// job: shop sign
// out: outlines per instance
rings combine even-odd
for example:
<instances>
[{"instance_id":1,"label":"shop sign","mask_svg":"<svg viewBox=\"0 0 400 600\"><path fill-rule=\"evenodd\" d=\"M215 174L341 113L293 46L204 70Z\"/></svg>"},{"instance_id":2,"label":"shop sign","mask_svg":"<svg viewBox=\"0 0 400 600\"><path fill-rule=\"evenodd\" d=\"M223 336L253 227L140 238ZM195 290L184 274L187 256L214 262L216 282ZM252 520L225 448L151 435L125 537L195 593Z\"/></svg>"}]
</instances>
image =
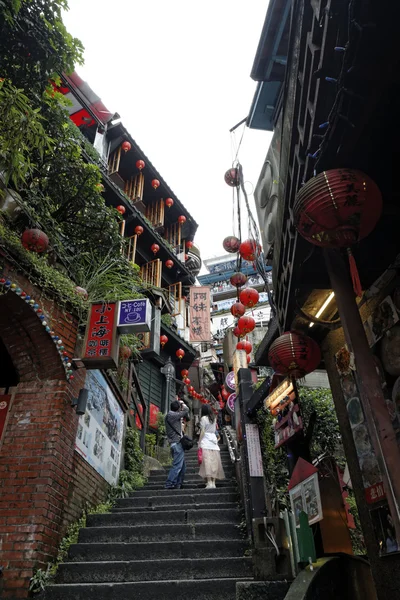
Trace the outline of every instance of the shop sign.
<instances>
[{"instance_id":1,"label":"shop sign","mask_svg":"<svg viewBox=\"0 0 400 600\"><path fill-rule=\"evenodd\" d=\"M235 410L236 394L235 393L231 393L233 394L230 394L227 400L226 405L227 410L232 414L236 411Z\"/></svg>"},{"instance_id":2,"label":"shop sign","mask_svg":"<svg viewBox=\"0 0 400 600\"><path fill-rule=\"evenodd\" d=\"M372 504L380 501L386 498L383 482L378 483L373 485L365 489L366 500L368 504Z\"/></svg>"},{"instance_id":3,"label":"shop sign","mask_svg":"<svg viewBox=\"0 0 400 600\"><path fill-rule=\"evenodd\" d=\"M145 298L146 299L138 299L122 301L118 303L118 314L117 327L119 333L127 334L141 332L149 332L151 328L151 305L149 300Z\"/></svg>"},{"instance_id":4,"label":"shop sign","mask_svg":"<svg viewBox=\"0 0 400 600\"><path fill-rule=\"evenodd\" d=\"M190 287L190 342L211 342L211 337L210 304L210 288L206 286L201 287L195 286Z\"/></svg>"},{"instance_id":5,"label":"shop sign","mask_svg":"<svg viewBox=\"0 0 400 600\"><path fill-rule=\"evenodd\" d=\"M247 447L249 467L249 471L250 477L263 477L263 468L258 425L256 424L245 424Z\"/></svg>"},{"instance_id":6,"label":"shop sign","mask_svg":"<svg viewBox=\"0 0 400 600\"><path fill-rule=\"evenodd\" d=\"M323 515L318 478L318 473L315 473L296 486L289 490L292 511L295 517L296 527L300 527L300 513L305 512L308 516L308 521L309 525L313 524L323 519Z\"/></svg>"},{"instance_id":7,"label":"shop sign","mask_svg":"<svg viewBox=\"0 0 400 600\"><path fill-rule=\"evenodd\" d=\"M93 303L90 308L84 343L84 351L82 360L87 369L101 369L114 368L118 366L118 344L119 340L117 336L116 326L117 308L116 303Z\"/></svg>"}]
</instances>

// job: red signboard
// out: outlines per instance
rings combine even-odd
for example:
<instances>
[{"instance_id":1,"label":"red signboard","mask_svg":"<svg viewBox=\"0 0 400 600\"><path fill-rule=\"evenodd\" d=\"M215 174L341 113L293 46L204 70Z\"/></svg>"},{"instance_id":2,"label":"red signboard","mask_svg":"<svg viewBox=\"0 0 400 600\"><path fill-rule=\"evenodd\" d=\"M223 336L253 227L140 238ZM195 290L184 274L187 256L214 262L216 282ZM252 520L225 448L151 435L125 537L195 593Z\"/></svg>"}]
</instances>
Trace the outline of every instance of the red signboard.
<instances>
[{"instance_id":1,"label":"red signboard","mask_svg":"<svg viewBox=\"0 0 400 600\"><path fill-rule=\"evenodd\" d=\"M8 411L10 405L11 399L11 395L0 395L0 439L1 439L5 425Z\"/></svg>"},{"instance_id":2,"label":"red signboard","mask_svg":"<svg viewBox=\"0 0 400 600\"><path fill-rule=\"evenodd\" d=\"M154 429L158 429L157 420L157 416L160 411L160 409L155 405L151 403L150 406L149 422L149 426Z\"/></svg>"},{"instance_id":3,"label":"red signboard","mask_svg":"<svg viewBox=\"0 0 400 600\"><path fill-rule=\"evenodd\" d=\"M135 422L136 426L139 430L142 430L142 423L138 413L137 413L135 418ZM138 407L140 415L143 416L143 408L141 404L139 404L139 407Z\"/></svg>"},{"instance_id":4,"label":"red signboard","mask_svg":"<svg viewBox=\"0 0 400 600\"><path fill-rule=\"evenodd\" d=\"M365 489L366 500L368 504L372 504L380 501L386 498L386 494L385 492L383 482L378 483Z\"/></svg>"},{"instance_id":5,"label":"red signboard","mask_svg":"<svg viewBox=\"0 0 400 600\"><path fill-rule=\"evenodd\" d=\"M115 303L96 303L91 305L86 331L84 346L84 351L82 360L87 368L92 369L113 368L118 366L118 340L116 330L117 307Z\"/></svg>"}]
</instances>

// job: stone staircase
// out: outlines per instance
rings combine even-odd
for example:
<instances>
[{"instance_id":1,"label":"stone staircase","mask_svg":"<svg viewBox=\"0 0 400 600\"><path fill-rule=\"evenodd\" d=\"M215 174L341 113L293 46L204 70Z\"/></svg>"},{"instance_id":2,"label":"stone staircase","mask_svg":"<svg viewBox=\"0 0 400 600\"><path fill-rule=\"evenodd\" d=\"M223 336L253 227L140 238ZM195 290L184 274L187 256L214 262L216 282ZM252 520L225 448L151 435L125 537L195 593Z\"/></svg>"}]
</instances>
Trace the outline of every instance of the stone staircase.
<instances>
[{"instance_id":1,"label":"stone staircase","mask_svg":"<svg viewBox=\"0 0 400 600\"><path fill-rule=\"evenodd\" d=\"M235 600L236 582L252 580L252 559L245 557L246 543L238 527L240 519L236 483L233 478L233 468L226 447L220 447L226 480L217 483L217 489L204 489L205 484L198 475L197 454L195 448L186 455L187 467L184 488L180 490L164 490L166 475L153 470L144 489L135 492L131 497L119 500L110 514L92 515L87 518L87 527L81 530L78 543L70 548L69 562L60 565L55 584L46 588L45 598L49 600L167 600Z\"/></svg>"}]
</instances>

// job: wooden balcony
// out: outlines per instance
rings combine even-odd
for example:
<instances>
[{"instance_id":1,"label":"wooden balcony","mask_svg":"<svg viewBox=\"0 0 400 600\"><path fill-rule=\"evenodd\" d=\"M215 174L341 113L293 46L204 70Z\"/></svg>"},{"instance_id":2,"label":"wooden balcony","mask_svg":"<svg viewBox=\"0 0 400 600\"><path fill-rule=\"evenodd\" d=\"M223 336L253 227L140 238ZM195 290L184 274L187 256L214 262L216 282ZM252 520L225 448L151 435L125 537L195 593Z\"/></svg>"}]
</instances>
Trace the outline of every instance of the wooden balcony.
<instances>
[{"instance_id":1,"label":"wooden balcony","mask_svg":"<svg viewBox=\"0 0 400 600\"><path fill-rule=\"evenodd\" d=\"M162 272L162 263L160 259L156 259L145 264L141 267L140 274L143 281L146 285L161 288Z\"/></svg>"}]
</instances>

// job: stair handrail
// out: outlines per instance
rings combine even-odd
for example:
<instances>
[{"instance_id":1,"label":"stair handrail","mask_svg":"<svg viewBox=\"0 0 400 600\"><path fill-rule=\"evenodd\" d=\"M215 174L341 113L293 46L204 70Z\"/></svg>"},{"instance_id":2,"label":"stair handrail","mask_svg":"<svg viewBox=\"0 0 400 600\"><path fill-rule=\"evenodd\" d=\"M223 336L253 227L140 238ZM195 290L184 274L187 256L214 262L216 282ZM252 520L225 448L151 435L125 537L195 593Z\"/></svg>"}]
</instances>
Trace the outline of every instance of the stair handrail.
<instances>
[{"instance_id":1,"label":"stair handrail","mask_svg":"<svg viewBox=\"0 0 400 600\"><path fill-rule=\"evenodd\" d=\"M222 428L227 442L230 458L232 463L240 462L240 457L237 448L237 443L231 427L226 426Z\"/></svg>"}]
</instances>

